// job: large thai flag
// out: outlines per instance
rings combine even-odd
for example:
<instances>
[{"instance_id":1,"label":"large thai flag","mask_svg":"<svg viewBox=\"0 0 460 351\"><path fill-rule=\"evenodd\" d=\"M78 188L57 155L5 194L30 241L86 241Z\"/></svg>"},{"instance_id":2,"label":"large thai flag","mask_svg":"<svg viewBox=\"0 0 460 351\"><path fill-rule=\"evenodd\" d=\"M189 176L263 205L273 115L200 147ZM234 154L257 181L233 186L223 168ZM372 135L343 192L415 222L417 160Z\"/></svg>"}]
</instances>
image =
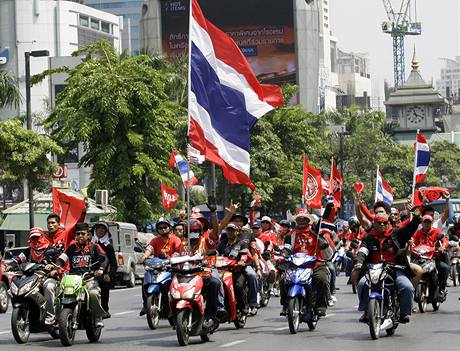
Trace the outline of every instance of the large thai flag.
<instances>
[{"instance_id":1,"label":"large thai flag","mask_svg":"<svg viewBox=\"0 0 460 351\"><path fill-rule=\"evenodd\" d=\"M380 201L382 201L386 203L391 206L393 202L393 190L391 186L384 180L380 171L381 170L377 170L376 185L375 202Z\"/></svg>"},{"instance_id":2,"label":"large thai flag","mask_svg":"<svg viewBox=\"0 0 460 351\"><path fill-rule=\"evenodd\" d=\"M427 175L428 168L430 160L430 151L429 146L424 135L417 133L417 139L415 147L415 165L414 174L415 184L423 182Z\"/></svg>"},{"instance_id":3,"label":"large thai flag","mask_svg":"<svg viewBox=\"0 0 460 351\"><path fill-rule=\"evenodd\" d=\"M284 101L280 88L273 85L260 85L244 56L234 41L205 18L196 0L192 0L192 16L190 22L191 61L190 66L191 71L189 97L190 127L189 135L191 144L205 155L206 159L222 167L224 176L230 183L245 184L255 188L250 179L250 130L259 118L277 106L282 105Z\"/></svg>"}]
</instances>

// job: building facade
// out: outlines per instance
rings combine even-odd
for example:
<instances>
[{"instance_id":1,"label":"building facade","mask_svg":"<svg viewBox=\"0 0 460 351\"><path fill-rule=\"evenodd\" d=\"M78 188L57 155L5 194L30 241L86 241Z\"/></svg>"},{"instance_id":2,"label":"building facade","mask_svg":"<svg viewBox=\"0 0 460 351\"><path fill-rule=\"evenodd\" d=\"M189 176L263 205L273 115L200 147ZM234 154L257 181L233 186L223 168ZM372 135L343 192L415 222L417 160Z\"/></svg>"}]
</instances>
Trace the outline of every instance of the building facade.
<instances>
[{"instance_id":1,"label":"building facade","mask_svg":"<svg viewBox=\"0 0 460 351\"><path fill-rule=\"evenodd\" d=\"M0 5L0 54L8 59L0 60L0 69L9 71L14 76L18 78L20 92L24 98L18 109L10 110L0 110L0 119L5 119L25 114L25 62L24 53L37 50L49 50L49 57L30 57L30 71L32 76L50 68L50 58L62 56L70 56L77 49L103 38L107 39L117 50L121 50L120 29L120 17L85 6L76 2L48 0L1 0ZM52 94L50 80L44 80L43 82L34 86L31 90L31 105L33 114L46 114L52 105L51 98Z\"/></svg>"},{"instance_id":2,"label":"building facade","mask_svg":"<svg viewBox=\"0 0 460 351\"><path fill-rule=\"evenodd\" d=\"M365 55L357 53L347 52L341 50L337 50L338 80L341 93L337 98L337 107L349 107L354 104L358 105L365 109L370 108L370 96L372 86L368 59Z\"/></svg>"},{"instance_id":3,"label":"building facade","mask_svg":"<svg viewBox=\"0 0 460 351\"><path fill-rule=\"evenodd\" d=\"M81 0L85 5L119 16L123 16L123 25L124 29L122 33L122 49L130 55L136 55L140 53L141 46L140 45L140 23L142 7L144 2L143 0Z\"/></svg>"},{"instance_id":4,"label":"building facade","mask_svg":"<svg viewBox=\"0 0 460 351\"><path fill-rule=\"evenodd\" d=\"M441 68L440 76L441 78L436 81L437 88L441 93L444 97L448 98L454 104L460 104L460 56L458 56L453 59L444 58L444 67Z\"/></svg>"}]
</instances>

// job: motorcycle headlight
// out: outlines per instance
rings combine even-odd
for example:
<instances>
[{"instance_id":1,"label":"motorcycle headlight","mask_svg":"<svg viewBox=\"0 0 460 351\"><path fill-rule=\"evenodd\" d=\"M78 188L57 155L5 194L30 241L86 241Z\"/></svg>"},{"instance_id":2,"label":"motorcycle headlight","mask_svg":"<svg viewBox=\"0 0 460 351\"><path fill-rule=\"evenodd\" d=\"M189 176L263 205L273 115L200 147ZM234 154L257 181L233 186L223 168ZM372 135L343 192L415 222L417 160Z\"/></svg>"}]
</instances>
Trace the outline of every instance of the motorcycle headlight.
<instances>
[{"instance_id":1,"label":"motorcycle headlight","mask_svg":"<svg viewBox=\"0 0 460 351\"><path fill-rule=\"evenodd\" d=\"M12 282L11 285L11 292L13 295L17 295L18 293L18 288L14 282Z\"/></svg>"},{"instance_id":2,"label":"motorcycle headlight","mask_svg":"<svg viewBox=\"0 0 460 351\"><path fill-rule=\"evenodd\" d=\"M371 282L373 284L378 284L379 280L380 282L380 278L382 271L383 270L379 269L374 270L370 269L368 274Z\"/></svg>"},{"instance_id":3,"label":"motorcycle headlight","mask_svg":"<svg viewBox=\"0 0 460 351\"><path fill-rule=\"evenodd\" d=\"M20 288L18 289L18 293L16 294L21 295L27 293L32 287L35 283L35 280L33 280L25 284Z\"/></svg>"},{"instance_id":4,"label":"motorcycle headlight","mask_svg":"<svg viewBox=\"0 0 460 351\"><path fill-rule=\"evenodd\" d=\"M180 295L179 291L173 288L171 291L171 295L173 299L180 299Z\"/></svg>"},{"instance_id":5,"label":"motorcycle headlight","mask_svg":"<svg viewBox=\"0 0 460 351\"><path fill-rule=\"evenodd\" d=\"M75 287L68 286L66 287L64 287L64 294L66 295L70 295L74 294L75 289L73 288Z\"/></svg>"}]
</instances>

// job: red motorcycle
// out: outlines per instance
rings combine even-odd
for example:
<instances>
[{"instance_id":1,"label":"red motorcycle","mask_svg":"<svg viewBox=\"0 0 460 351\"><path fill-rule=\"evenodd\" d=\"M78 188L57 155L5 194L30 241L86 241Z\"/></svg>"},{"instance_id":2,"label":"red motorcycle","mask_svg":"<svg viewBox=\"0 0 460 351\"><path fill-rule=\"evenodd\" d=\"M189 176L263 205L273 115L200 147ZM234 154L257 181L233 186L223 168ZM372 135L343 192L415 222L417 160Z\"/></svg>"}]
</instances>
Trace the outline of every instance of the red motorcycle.
<instances>
[{"instance_id":1,"label":"red motorcycle","mask_svg":"<svg viewBox=\"0 0 460 351\"><path fill-rule=\"evenodd\" d=\"M225 308L228 313L228 322L233 322L237 329L244 328L248 314L245 304L246 296L240 296L241 302L238 304L235 294L235 281L236 275L233 273L239 273L245 267L238 264L237 259L220 256L216 258L215 265L219 272L224 286L225 296ZM247 297L247 292L243 290L243 294L246 292Z\"/></svg>"},{"instance_id":2,"label":"red motorcycle","mask_svg":"<svg viewBox=\"0 0 460 351\"><path fill-rule=\"evenodd\" d=\"M201 257L182 256L180 257L171 258L171 264L173 276L170 288L170 307L175 319L176 332L178 341L181 346L187 346L190 336L199 336L203 342L209 341L209 336L218 328L218 322L213 319L205 319L205 301L202 293L203 283L202 274L209 274L205 269Z\"/></svg>"}]
</instances>

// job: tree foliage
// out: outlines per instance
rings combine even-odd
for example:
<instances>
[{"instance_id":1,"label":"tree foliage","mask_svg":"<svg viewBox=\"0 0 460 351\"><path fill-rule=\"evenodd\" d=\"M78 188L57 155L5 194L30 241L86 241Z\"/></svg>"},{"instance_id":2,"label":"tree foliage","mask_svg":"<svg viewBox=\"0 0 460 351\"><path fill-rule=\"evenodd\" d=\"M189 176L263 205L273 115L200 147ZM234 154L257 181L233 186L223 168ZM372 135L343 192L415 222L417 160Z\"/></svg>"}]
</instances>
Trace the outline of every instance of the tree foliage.
<instances>
[{"instance_id":1,"label":"tree foliage","mask_svg":"<svg viewBox=\"0 0 460 351\"><path fill-rule=\"evenodd\" d=\"M18 85L16 80L6 71L0 70L0 109L11 106L18 107L20 102L21 97Z\"/></svg>"},{"instance_id":2,"label":"tree foliage","mask_svg":"<svg viewBox=\"0 0 460 351\"><path fill-rule=\"evenodd\" d=\"M57 97L57 106L45 123L55 139L60 141L75 140L84 144L86 152L79 164L92 167L90 190L101 189L108 189L113 203L117 207L119 219L136 223L144 223L162 211L160 185L161 181L169 184L177 178L176 174L168 168L168 157L176 144L175 131L178 121L177 117L178 105L171 102L167 94L168 76L165 72L155 68L155 64L150 57L144 55L133 57L117 54L107 41L101 41L74 52L75 56L84 56L82 63L68 71L67 88Z\"/></svg>"},{"instance_id":3,"label":"tree foliage","mask_svg":"<svg viewBox=\"0 0 460 351\"><path fill-rule=\"evenodd\" d=\"M51 153L57 154L63 150L53 141L47 137L39 134L37 132L23 128L22 123L19 119L12 119L0 122L0 182L9 184L13 184L24 178L28 179L33 188L41 188L45 186L44 180L50 179L57 165L48 159L47 155Z\"/></svg>"}]
</instances>

